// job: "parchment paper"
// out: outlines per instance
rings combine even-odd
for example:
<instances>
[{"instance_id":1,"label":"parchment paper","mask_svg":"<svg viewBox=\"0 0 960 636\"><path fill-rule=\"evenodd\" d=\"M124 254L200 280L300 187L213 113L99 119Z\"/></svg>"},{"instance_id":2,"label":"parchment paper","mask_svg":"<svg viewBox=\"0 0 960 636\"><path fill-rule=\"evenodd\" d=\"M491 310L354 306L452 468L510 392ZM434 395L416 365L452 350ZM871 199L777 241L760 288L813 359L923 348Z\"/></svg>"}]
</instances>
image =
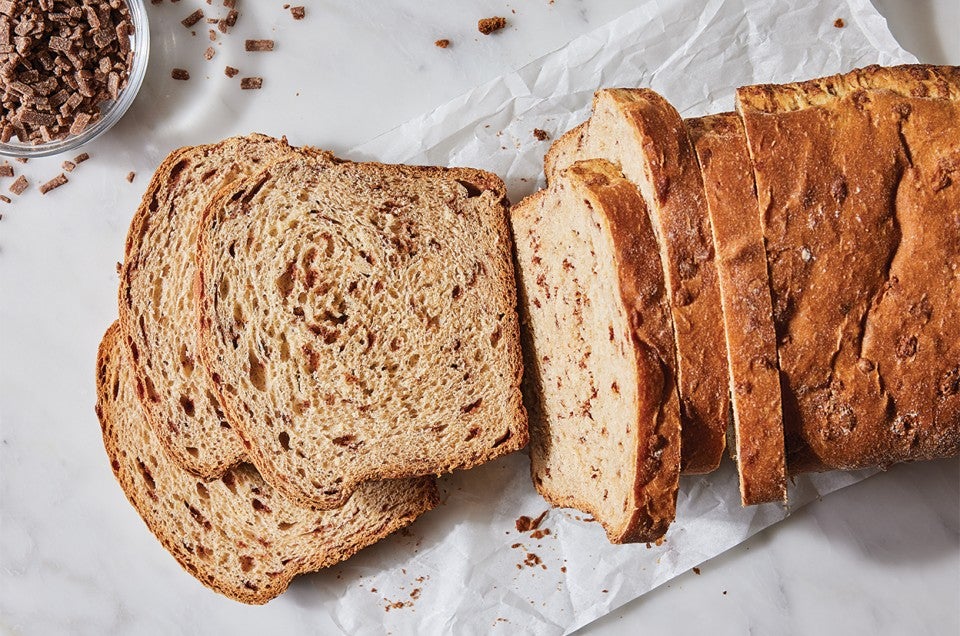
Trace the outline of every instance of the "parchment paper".
<instances>
[{"instance_id":1,"label":"parchment paper","mask_svg":"<svg viewBox=\"0 0 960 636\"><path fill-rule=\"evenodd\" d=\"M568 633L741 542L810 501L870 476L870 471L802 476L792 481L789 509L773 504L743 509L739 503L736 473L729 459L712 475L682 478L676 521L662 546L610 546L599 524L582 520L588 516L573 510L551 509L541 525L551 533L538 539L515 531L515 520L522 515L535 517L548 508L531 485L527 455L519 453L488 465L441 479L444 503L405 532L375 546L330 572L301 577L287 593L305 609L317 606L318 594L347 633ZM678 2L647 1L628 14L516 72L500 77L354 150L350 159L480 167L503 175L515 202L542 185L542 158L550 143L535 139L533 128L545 129L553 138L588 117L592 93L601 86L649 86L663 94L687 117L733 109L733 92L738 85L801 80L875 63L887 65L917 61L899 47L868 0L809 3L798 0L695 0ZM846 26L833 26L838 17Z\"/></svg>"}]
</instances>

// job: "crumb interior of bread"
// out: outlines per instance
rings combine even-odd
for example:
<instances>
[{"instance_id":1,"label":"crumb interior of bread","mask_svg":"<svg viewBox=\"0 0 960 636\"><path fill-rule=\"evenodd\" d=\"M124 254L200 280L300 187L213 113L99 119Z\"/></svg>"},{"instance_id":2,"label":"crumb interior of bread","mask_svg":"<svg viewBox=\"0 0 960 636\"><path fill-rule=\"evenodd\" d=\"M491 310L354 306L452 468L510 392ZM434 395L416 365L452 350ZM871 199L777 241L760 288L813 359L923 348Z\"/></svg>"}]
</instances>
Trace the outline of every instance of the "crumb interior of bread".
<instances>
[{"instance_id":1,"label":"crumb interior of bread","mask_svg":"<svg viewBox=\"0 0 960 636\"><path fill-rule=\"evenodd\" d=\"M536 366L540 420L531 422L531 449L535 478L541 490L590 508L610 529L624 528L635 505L633 490L637 468L637 367L620 293L616 258L608 224L574 189L560 187L528 216L517 233L517 245Z\"/></svg>"},{"instance_id":2,"label":"crumb interior of bread","mask_svg":"<svg viewBox=\"0 0 960 636\"><path fill-rule=\"evenodd\" d=\"M339 164L320 171L307 160L278 166L235 202L211 237L210 294L214 296L212 339L217 353L212 363L226 399L242 417L244 430L271 466L306 497L319 502L349 492L351 483L377 477L446 472L454 467L475 463L510 446L518 412L516 320L507 248L502 234L506 221L497 194L437 173L422 174L385 167Z\"/></svg>"},{"instance_id":3,"label":"crumb interior of bread","mask_svg":"<svg viewBox=\"0 0 960 636\"><path fill-rule=\"evenodd\" d=\"M292 574L334 563L410 521L425 508L430 486L422 480L370 483L361 488L342 509L322 512L299 507L274 491L249 463L230 469L219 479L205 481L186 472L168 458L152 428L147 425L133 389L133 378L116 339L107 334L107 356L101 356L99 408L113 468L130 499L150 528L187 571L211 587L245 602L262 602L283 591Z\"/></svg>"}]
</instances>

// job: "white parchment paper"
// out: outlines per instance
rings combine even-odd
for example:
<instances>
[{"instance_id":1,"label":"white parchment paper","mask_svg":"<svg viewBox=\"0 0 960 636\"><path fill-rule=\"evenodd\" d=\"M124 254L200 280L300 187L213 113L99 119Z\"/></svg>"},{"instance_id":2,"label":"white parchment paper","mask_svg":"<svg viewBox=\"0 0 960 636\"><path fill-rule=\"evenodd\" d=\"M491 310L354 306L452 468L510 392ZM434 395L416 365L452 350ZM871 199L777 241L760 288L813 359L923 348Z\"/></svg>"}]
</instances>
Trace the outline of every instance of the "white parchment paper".
<instances>
[{"instance_id":1,"label":"white parchment paper","mask_svg":"<svg viewBox=\"0 0 960 636\"><path fill-rule=\"evenodd\" d=\"M527 455L520 453L489 465L441 479L444 503L405 532L371 548L330 572L301 577L287 594L306 611L317 606L319 594L333 610L335 620L347 633L568 633L737 544L806 503L869 476L869 471L802 476L791 484L789 509L773 504L746 509L740 508L735 470L729 460L713 475L682 478L676 521L662 546L610 546L600 526L582 519L587 515L571 510L551 509L541 526L551 533L538 539L515 531L515 520L522 515L535 517L548 508L531 485ZM532 130L539 127L554 137L587 118L593 91L602 86L649 86L663 94L687 117L733 109L733 92L738 85L806 79L873 63L893 64L917 61L895 43L884 22L867 0L809 3L798 0L723 0L670 2L651 0L613 22L514 73L496 79L354 150L349 159L481 167L504 176L514 201L542 186L542 158L550 142L537 141ZM846 26L833 26L839 17Z\"/></svg>"}]
</instances>

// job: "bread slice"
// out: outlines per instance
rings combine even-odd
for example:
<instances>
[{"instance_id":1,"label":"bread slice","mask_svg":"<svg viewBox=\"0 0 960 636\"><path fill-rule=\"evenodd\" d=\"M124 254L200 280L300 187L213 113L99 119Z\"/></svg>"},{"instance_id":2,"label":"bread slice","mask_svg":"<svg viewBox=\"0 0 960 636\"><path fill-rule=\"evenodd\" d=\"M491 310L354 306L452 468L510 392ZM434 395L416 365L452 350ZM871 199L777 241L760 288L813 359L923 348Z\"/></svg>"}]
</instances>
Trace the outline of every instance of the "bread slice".
<instances>
[{"instance_id":1,"label":"bread slice","mask_svg":"<svg viewBox=\"0 0 960 636\"><path fill-rule=\"evenodd\" d=\"M169 456L179 465L204 478L216 477L245 458L244 448L227 421L205 370L198 362L195 349L197 306L193 291L197 229L202 210L222 187L257 171L272 160L291 151L286 142L261 135L231 138L216 144L183 148L171 153L156 171L132 220L127 238L119 295L119 316L133 367L137 390L147 417Z\"/></svg>"},{"instance_id":2,"label":"bread slice","mask_svg":"<svg viewBox=\"0 0 960 636\"><path fill-rule=\"evenodd\" d=\"M100 345L97 363L97 411L102 427L104 444L114 472L127 497L153 534L187 571L214 591L244 603L262 604L282 593L296 574L320 569L344 560L362 548L411 523L417 516L439 504L438 492L433 478L366 484L340 509L324 512L298 507L270 487L248 463L228 470L220 479L205 483L167 458L159 438L147 423L135 393L133 373L122 344L118 323L112 324Z\"/></svg>"},{"instance_id":3,"label":"bread slice","mask_svg":"<svg viewBox=\"0 0 960 636\"><path fill-rule=\"evenodd\" d=\"M906 66L890 68L870 67L845 74L794 84L743 87L737 91L737 108L743 118L755 171L770 274L780 369L784 379L784 415L789 470L847 469L956 455L960 449L960 241L960 69L954 67Z\"/></svg>"},{"instance_id":4,"label":"bread slice","mask_svg":"<svg viewBox=\"0 0 960 636\"><path fill-rule=\"evenodd\" d=\"M679 386L683 418L682 469L688 473L708 472L718 466L725 447L729 413L728 371L719 286L714 261L713 241L700 170L684 124L676 110L662 97L648 89L609 89L596 92L591 119L585 126L558 139L544 161L549 182L574 159L603 158L620 167L624 175L639 188L646 203L659 244L675 327Z\"/></svg>"},{"instance_id":5,"label":"bread slice","mask_svg":"<svg viewBox=\"0 0 960 636\"><path fill-rule=\"evenodd\" d=\"M360 483L370 480L442 473L474 466L526 446L528 434L520 387L522 371L511 249L504 186L495 175L471 169L452 169L320 161L302 152L275 162L262 173L225 190L204 215L199 243L200 350L230 418L247 442L251 459L268 481L297 502L328 508L340 505Z\"/></svg>"},{"instance_id":6,"label":"bread slice","mask_svg":"<svg viewBox=\"0 0 960 636\"><path fill-rule=\"evenodd\" d=\"M656 241L642 196L611 163L600 160L577 162L554 177L550 188L526 199L512 209L525 328L531 435L530 451L533 480L539 492L554 505L575 507L590 513L604 526L611 543L653 541L663 536L674 517L680 465L680 407L675 375L675 357L670 310Z\"/></svg>"},{"instance_id":7,"label":"bread slice","mask_svg":"<svg viewBox=\"0 0 960 636\"><path fill-rule=\"evenodd\" d=\"M742 505L786 500L786 478L780 381L767 264L752 167L741 122L735 112L685 120L702 172L716 255L715 260L720 288L729 368L731 402L735 434L735 457L737 461Z\"/></svg>"}]
</instances>

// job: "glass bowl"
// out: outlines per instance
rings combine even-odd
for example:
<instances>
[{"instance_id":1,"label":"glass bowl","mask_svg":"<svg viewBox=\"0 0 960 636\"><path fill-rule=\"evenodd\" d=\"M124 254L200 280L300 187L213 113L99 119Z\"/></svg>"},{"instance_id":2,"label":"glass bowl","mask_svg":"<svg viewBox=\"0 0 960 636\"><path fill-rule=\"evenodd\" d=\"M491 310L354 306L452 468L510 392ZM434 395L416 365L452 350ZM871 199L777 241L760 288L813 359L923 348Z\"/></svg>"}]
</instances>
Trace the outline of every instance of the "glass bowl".
<instances>
[{"instance_id":1,"label":"glass bowl","mask_svg":"<svg viewBox=\"0 0 960 636\"><path fill-rule=\"evenodd\" d=\"M0 142L0 155L17 158L28 158L49 156L71 151L95 139L107 131L119 121L134 101L145 77L149 57L150 43L149 24L146 10L143 0L124 0L129 8L134 31L131 37L131 44L134 55L133 62L126 87L121 90L117 99L104 102L100 104L100 118L77 135L69 135L65 138L37 144L25 143L13 138L7 143Z\"/></svg>"}]
</instances>

